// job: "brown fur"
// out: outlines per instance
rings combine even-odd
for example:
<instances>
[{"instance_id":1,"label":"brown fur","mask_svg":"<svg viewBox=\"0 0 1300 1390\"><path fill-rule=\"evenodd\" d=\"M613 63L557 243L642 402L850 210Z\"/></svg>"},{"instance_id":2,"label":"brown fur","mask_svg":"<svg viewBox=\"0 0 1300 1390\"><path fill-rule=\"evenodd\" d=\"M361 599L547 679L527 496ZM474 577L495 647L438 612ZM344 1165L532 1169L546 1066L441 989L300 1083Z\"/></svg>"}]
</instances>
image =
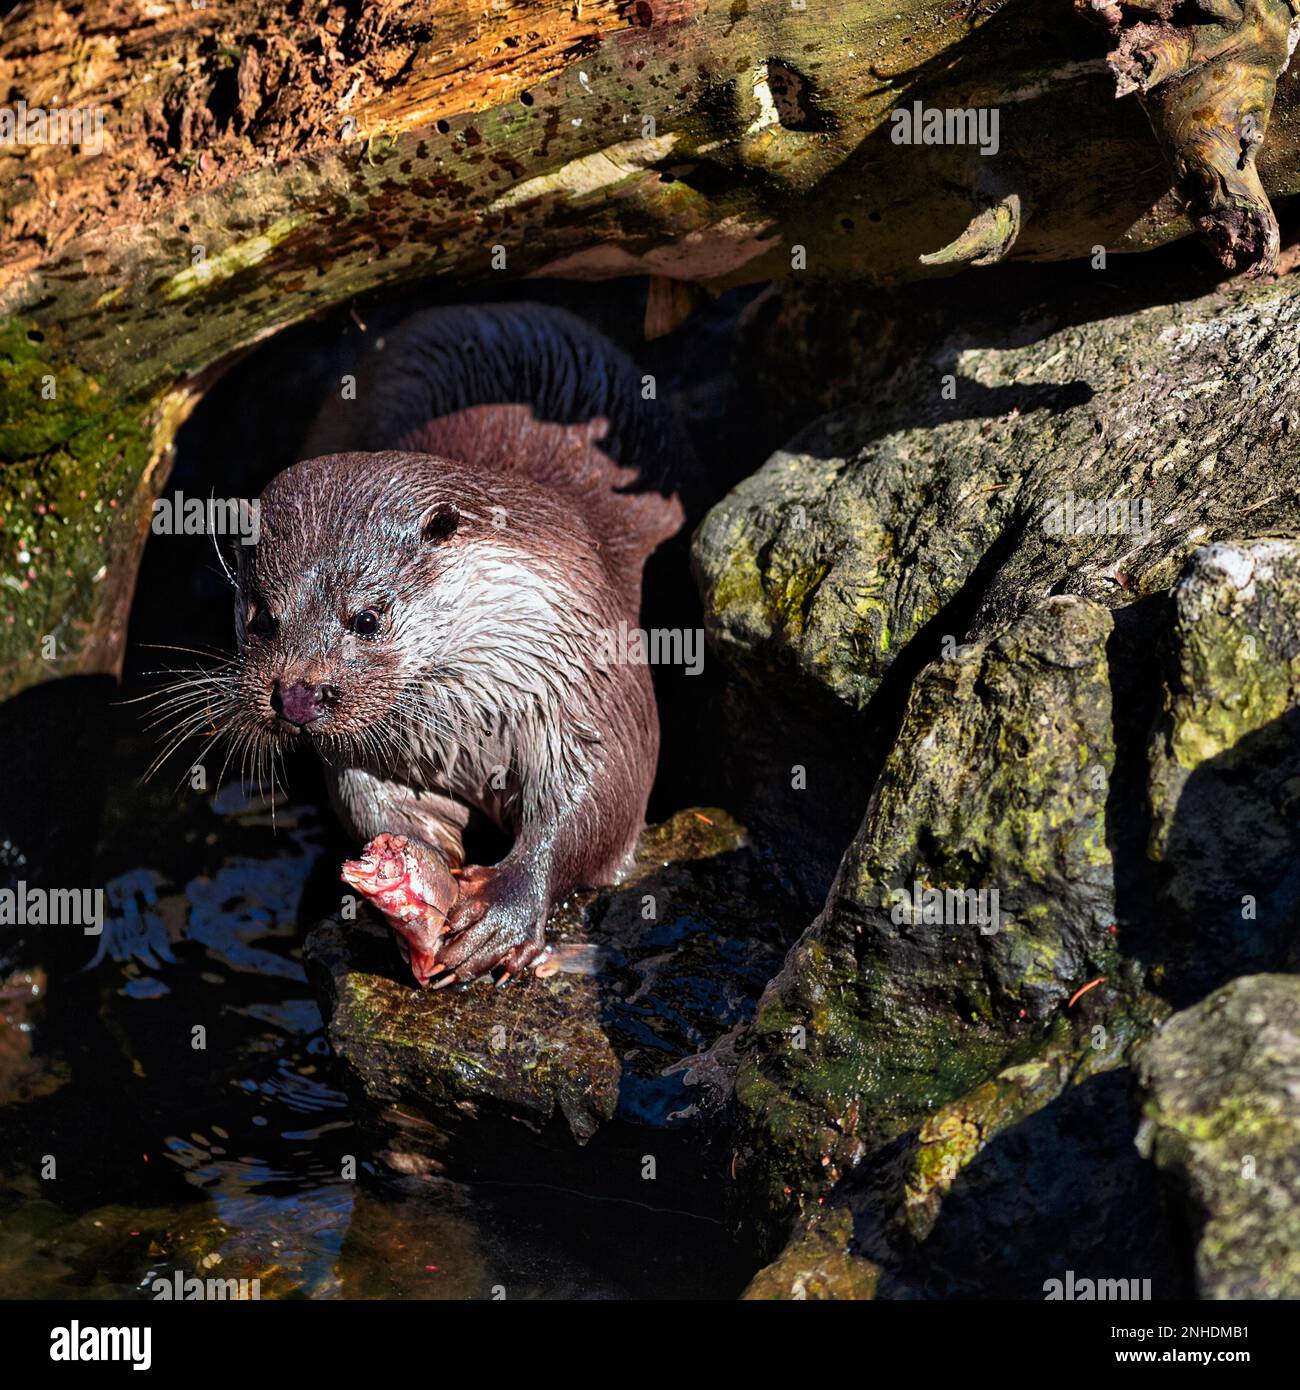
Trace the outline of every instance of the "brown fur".
<instances>
[{"instance_id":1,"label":"brown fur","mask_svg":"<svg viewBox=\"0 0 1300 1390\"><path fill-rule=\"evenodd\" d=\"M462 403L446 414L396 430L401 449L331 454L296 464L274 480L262 497L260 541L241 556L239 710L248 738L310 737L326 763L334 805L359 843L382 833L403 835L459 866L470 816L479 811L511 836L512 848L492 870L471 875L478 888L453 911L446 959L463 980L503 962L519 969L541 951L543 926L553 904L576 886L612 883L625 867L643 823L658 751L658 721L648 668L602 660L606 636L638 625L643 563L683 523L681 504L657 490L634 492L642 471L616 465L602 446L611 422L604 414L567 424L538 417L538 408L521 402ZM273 707L278 691L329 688L332 697L302 732L293 732ZM364 610L380 619L373 635L360 635L351 625ZM565 345L576 323L564 315L555 333Z\"/></svg>"}]
</instances>

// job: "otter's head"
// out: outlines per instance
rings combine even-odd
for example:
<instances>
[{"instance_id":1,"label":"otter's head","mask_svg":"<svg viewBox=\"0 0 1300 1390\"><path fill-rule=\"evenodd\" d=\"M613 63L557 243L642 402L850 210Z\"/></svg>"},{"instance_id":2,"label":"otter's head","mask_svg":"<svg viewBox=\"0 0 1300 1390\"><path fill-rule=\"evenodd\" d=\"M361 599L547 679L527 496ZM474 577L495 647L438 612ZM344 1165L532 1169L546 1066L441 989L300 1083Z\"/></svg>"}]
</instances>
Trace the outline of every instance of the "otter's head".
<instances>
[{"instance_id":1,"label":"otter's head","mask_svg":"<svg viewBox=\"0 0 1300 1390\"><path fill-rule=\"evenodd\" d=\"M400 727L432 718L449 737L470 720L480 728L501 718L502 691L529 692L556 650L558 630L572 624L582 602L566 590L573 576L540 568L536 556L573 544L573 519L513 479L486 479L475 470L420 454L341 454L298 463L274 479L261 498L258 543L239 549L237 621L240 648L238 722L255 737L311 739L321 748L382 750L401 741Z\"/></svg>"},{"instance_id":2,"label":"otter's head","mask_svg":"<svg viewBox=\"0 0 1300 1390\"><path fill-rule=\"evenodd\" d=\"M240 547L236 620L240 651L240 694L244 715L272 736L355 740L399 710L411 683L439 662L435 626L430 624L431 597L445 573L455 568L457 551L470 541L477 519L438 490L432 473L423 469L413 486L411 458L399 455L345 455L300 462L275 478L261 498L258 540L253 547Z\"/></svg>"}]
</instances>

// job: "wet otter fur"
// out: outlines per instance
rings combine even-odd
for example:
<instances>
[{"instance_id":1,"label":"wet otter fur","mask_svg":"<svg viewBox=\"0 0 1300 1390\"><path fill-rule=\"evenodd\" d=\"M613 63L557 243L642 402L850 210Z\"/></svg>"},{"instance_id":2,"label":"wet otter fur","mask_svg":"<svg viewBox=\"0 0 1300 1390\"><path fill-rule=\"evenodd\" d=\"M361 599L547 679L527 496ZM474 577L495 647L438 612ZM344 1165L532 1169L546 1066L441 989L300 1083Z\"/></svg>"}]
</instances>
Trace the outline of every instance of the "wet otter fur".
<instances>
[{"instance_id":1,"label":"wet otter fur","mask_svg":"<svg viewBox=\"0 0 1300 1390\"><path fill-rule=\"evenodd\" d=\"M464 983L499 967L502 979L538 961L550 908L573 888L614 883L625 869L642 827L658 754L658 719L648 667L608 660L610 635L638 625L644 562L684 521L678 485L693 469L692 451L662 403L643 399L641 373L618 350L573 315L535 306L432 310L409 321L359 373L357 399L327 406L308 437L309 457L276 477L261 497L259 540L242 554L238 577L239 705L250 738L309 739L323 759L334 805L347 831L367 848L343 875L386 915L419 983ZM510 850L492 866L465 866L464 832L479 813L510 836Z\"/></svg>"}]
</instances>

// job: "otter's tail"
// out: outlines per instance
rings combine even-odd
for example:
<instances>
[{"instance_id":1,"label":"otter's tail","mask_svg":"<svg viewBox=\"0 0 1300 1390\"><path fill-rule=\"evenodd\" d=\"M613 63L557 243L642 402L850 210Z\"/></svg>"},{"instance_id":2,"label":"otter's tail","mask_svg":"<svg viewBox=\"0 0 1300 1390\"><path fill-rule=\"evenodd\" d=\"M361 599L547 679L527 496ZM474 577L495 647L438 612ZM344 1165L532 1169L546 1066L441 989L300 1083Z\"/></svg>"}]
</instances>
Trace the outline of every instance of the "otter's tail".
<instances>
[{"instance_id":1,"label":"otter's tail","mask_svg":"<svg viewBox=\"0 0 1300 1390\"><path fill-rule=\"evenodd\" d=\"M637 572L654 549L681 528L685 515L695 513L699 483L698 462L667 401L656 399L649 381L620 349L574 314L539 304L434 308L412 317L374 346L359 371L355 401L330 400L310 430L301 456L389 449L431 453L483 467L522 474L580 501L604 537Z\"/></svg>"}]
</instances>

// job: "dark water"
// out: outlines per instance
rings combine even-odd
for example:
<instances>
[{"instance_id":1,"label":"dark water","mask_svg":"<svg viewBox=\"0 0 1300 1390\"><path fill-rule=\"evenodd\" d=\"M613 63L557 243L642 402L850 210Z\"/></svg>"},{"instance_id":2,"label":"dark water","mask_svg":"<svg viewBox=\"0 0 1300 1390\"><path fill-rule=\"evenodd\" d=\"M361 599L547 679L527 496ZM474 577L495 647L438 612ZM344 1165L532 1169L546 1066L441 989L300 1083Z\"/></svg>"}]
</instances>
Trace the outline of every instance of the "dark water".
<instances>
[{"instance_id":1,"label":"dark water","mask_svg":"<svg viewBox=\"0 0 1300 1390\"><path fill-rule=\"evenodd\" d=\"M48 821L39 806L5 806L9 878L105 885L110 921L98 939L69 926L6 930L0 1021L0 1297L153 1297L153 1282L175 1274L260 1281L260 1297L509 1298L735 1296L751 1269L718 1217L661 1210L603 1196L597 1156L586 1191L555 1188L520 1130L515 1183L463 1184L391 1177L369 1160L339 1080L300 960L300 941L317 897L337 896L338 832L309 798L269 808L231 787L214 796L133 781L151 747L107 681L45 687L22 697L5 728L11 767L26 759L53 772L49 783L83 785ZM78 771L78 732L99 750L93 774ZM80 875L59 867L71 842Z\"/></svg>"}]
</instances>

